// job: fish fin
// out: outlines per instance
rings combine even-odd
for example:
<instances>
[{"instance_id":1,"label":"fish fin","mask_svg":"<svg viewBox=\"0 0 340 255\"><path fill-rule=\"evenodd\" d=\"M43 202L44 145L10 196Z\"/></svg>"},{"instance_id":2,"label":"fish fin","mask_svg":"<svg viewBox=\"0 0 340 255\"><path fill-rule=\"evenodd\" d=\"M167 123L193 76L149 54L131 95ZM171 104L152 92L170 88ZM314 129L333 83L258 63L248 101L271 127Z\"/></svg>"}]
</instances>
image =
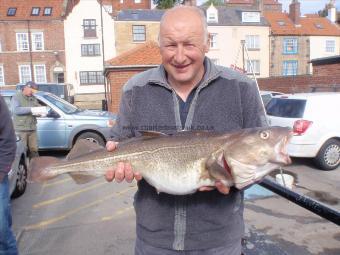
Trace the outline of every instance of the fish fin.
<instances>
[{"instance_id":1,"label":"fish fin","mask_svg":"<svg viewBox=\"0 0 340 255\"><path fill-rule=\"evenodd\" d=\"M161 132L153 131L137 131L144 137L156 137L165 136L169 136L166 134Z\"/></svg>"},{"instance_id":2,"label":"fish fin","mask_svg":"<svg viewBox=\"0 0 340 255\"><path fill-rule=\"evenodd\" d=\"M72 149L68 154L66 157L66 160L70 160L75 159L81 156L83 156L87 154L97 151L105 149L101 146L95 143L85 139L79 139L81 140L77 140Z\"/></svg>"},{"instance_id":3,"label":"fish fin","mask_svg":"<svg viewBox=\"0 0 340 255\"><path fill-rule=\"evenodd\" d=\"M56 176L49 174L49 172L45 169L50 166L60 161L62 161L61 160L55 157L46 156L42 156L40 157L36 157L31 160L28 167L28 182L42 182L52 178Z\"/></svg>"},{"instance_id":4,"label":"fish fin","mask_svg":"<svg viewBox=\"0 0 340 255\"><path fill-rule=\"evenodd\" d=\"M97 177L92 175L86 175L79 173L74 173L70 172L69 174L72 179L78 184L84 184L92 181L96 179L97 179Z\"/></svg>"},{"instance_id":5,"label":"fish fin","mask_svg":"<svg viewBox=\"0 0 340 255\"><path fill-rule=\"evenodd\" d=\"M211 155L206 161L205 166L211 176L217 180L225 180L229 182L233 180L232 176L231 171L224 157L224 153L223 150L219 150L211 154Z\"/></svg>"},{"instance_id":6,"label":"fish fin","mask_svg":"<svg viewBox=\"0 0 340 255\"><path fill-rule=\"evenodd\" d=\"M255 166L247 164L245 164L232 158L228 158L228 161L230 165L232 174L232 179L233 177L235 187L239 189L242 189L256 182L256 173L257 171Z\"/></svg>"}]
</instances>

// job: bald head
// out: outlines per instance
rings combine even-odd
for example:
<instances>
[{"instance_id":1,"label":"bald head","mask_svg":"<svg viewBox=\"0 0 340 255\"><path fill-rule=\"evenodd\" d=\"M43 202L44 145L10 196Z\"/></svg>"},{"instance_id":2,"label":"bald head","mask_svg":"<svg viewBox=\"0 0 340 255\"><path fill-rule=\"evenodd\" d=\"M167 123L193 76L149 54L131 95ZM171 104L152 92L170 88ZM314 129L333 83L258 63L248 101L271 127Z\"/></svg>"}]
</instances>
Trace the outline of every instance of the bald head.
<instances>
[{"instance_id":1,"label":"bald head","mask_svg":"<svg viewBox=\"0 0 340 255\"><path fill-rule=\"evenodd\" d=\"M161 38L162 34L162 30L164 30L164 26L166 26L170 21L170 23L174 20L179 21L177 20L181 20L185 23L189 23L191 21L194 23L191 25L196 25L201 27L202 29L202 35L203 43L207 43L208 37L207 23L206 20L205 16L202 10L194 6L187 6L179 5L167 10L162 17L160 23L160 28L159 41ZM198 21L198 25L196 22L194 21Z\"/></svg>"}]
</instances>

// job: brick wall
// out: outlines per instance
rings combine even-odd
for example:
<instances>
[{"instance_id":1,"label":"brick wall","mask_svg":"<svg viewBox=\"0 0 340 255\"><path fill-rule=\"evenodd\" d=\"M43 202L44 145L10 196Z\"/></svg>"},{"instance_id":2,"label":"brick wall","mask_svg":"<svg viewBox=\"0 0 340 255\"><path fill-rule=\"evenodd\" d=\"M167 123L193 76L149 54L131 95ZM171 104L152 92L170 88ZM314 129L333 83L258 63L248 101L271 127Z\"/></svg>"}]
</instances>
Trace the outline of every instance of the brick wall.
<instances>
[{"instance_id":1,"label":"brick wall","mask_svg":"<svg viewBox=\"0 0 340 255\"><path fill-rule=\"evenodd\" d=\"M340 63L335 63L337 64L319 65L314 65L313 68L313 74L316 76L328 76L331 78L334 76L339 75L340 71Z\"/></svg>"},{"instance_id":2,"label":"brick wall","mask_svg":"<svg viewBox=\"0 0 340 255\"><path fill-rule=\"evenodd\" d=\"M114 10L119 11L117 10L128 9L151 9L151 4L150 0L141 0L141 3L135 3L135 0L123 0L123 4L122 2L121 4L119 0L116 0L112 2L113 8Z\"/></svg>"},{"instance_id":3,"label":"brick wall","mask_svg":"<svg viewBox=\"0 0 340 255\"><path fill-rule=\"evenodd\" d=\"M29 65L31 64L44 64L46 69L46 76L47 82L53 82L53 71L54 67L59 66L65 70L65 56L64 35L63 20L55 20L51 21L30 21L29 26L31 32L43 32L44 40L44 50L30 53L28 52L17 52L16 35L17 32L28 32L28 25L27 21L10 21L8 22L4 21L0 22L0 39L2 48L2 52L0 54L0 65L3 65L4 71L5 85L14 85L19 83L19 71L18 66L25 64ZM58 52L57 56L54 52Z\"/></svg>"}]
</instances>

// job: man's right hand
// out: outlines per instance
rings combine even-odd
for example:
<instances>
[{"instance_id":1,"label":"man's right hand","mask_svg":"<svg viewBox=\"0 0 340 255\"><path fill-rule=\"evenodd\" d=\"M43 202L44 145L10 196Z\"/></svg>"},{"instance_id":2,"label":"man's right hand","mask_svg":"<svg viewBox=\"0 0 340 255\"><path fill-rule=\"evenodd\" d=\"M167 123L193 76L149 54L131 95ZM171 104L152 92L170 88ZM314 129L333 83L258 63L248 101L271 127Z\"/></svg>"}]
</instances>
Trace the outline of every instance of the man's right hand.
<instances>
[{"instance_id":1,"label":"man's right hand","mask_svg":"<svg viewBox=\"0 0 340 255\"><path fill-rule=\"evenodd\" d=\"M123 162L119 162L115 168L109 168L106 172L105 177L108 182L112 182L114 179L119 183L125 180L130 183L132 182L134 178L138 181L142 179L142 175L136 172L135 174L132 170L132 168L130 163ZM117 147L117 143L112 141L108 141L106 145L106 149L109 151L114 151Z\"/></svg>"}]
</instances>

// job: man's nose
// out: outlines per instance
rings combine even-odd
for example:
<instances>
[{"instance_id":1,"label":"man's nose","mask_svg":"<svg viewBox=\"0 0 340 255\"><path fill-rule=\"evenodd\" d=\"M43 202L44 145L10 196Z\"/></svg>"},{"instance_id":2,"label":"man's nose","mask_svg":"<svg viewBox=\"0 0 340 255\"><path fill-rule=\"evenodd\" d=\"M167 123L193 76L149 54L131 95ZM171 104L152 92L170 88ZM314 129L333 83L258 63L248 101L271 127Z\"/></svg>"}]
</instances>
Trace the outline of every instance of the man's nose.
<instances>
[{"instance_id":1,"label":"man's nose","mask_svg":"<svg viewBox=\"0 0 340 255\"><path fill-rule=\"evenodd\" d=\"M175 56L175 61L178 63L182 63L184 62L186 58L185 54L185 50L183 46L182 45L178 45L176 49Z\"/></svg>"}]
</instances>

